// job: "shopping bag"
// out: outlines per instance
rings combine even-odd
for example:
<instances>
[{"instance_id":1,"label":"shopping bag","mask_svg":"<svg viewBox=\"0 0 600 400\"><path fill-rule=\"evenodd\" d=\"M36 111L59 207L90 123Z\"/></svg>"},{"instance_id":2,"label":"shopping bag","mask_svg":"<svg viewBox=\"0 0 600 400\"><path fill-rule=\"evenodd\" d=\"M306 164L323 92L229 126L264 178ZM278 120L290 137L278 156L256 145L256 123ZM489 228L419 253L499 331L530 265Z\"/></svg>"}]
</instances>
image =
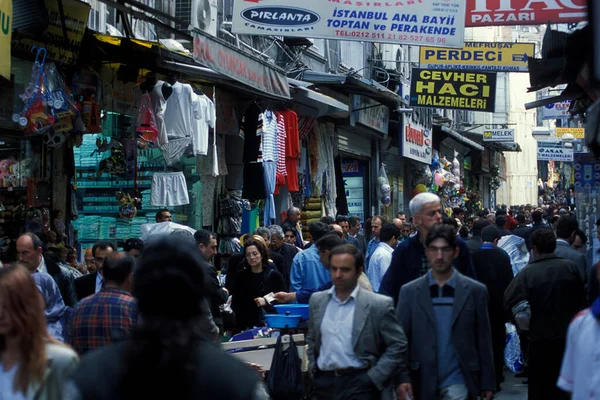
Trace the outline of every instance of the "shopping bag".
<instances>
[{"instance_id":1,"label":"shopping bag","mask_svg":"<svg viewBox=\"0 0 600 400\"><path fill-rule=\"evenodd\" d=\"M523 355L521 351L520 342L518 334L515 326L510 323L506 323L506 343L504 351L504 358L505 364L509 369L510 371L518 373L522 371L524 367L524 362Z\"/></svg>"},{"instance_id":2,"label":"shopping bag","mask_svg":"<svg viewBox=\"0 0 600 400\"><path fill-rule=\"evenodd\" d=\"M296 345L291 335L289 335L289 344L286 350L281 336L278 337L270 369L267 380L267 385L270 396L272 400L300 400L303 396L303 384L302 377L301 362Z\"/></svg>"}]
</instances>

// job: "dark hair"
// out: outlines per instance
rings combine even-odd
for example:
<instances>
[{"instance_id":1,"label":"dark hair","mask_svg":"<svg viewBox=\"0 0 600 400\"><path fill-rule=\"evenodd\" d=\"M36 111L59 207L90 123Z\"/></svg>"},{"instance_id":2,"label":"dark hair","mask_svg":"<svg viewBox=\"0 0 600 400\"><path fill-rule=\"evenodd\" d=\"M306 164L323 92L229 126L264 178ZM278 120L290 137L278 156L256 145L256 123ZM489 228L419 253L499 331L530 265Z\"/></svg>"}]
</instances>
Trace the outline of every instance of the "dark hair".
<instances>
[{"instance_id":1,"label":"dark hair","mask_svg":"<svg viewBox=\"0 0 600 400\"><path fill-rule=\"evenodd\" d=\"M531 235L530 240L531 248L535 247L542 254L551 254L555 251L556 247L556 238L554 232L550 229L536 229Z\"/></svg>"},{"instance_id":2,"label":"dark hair","mask_svg":"<svg viewBox=\"0 0 600 400\"><path fill-rule=\"evenodd\" d=\"M317 241L328 233L330 232L328 225L322 222L318 221L316 222L310 223L308 229L313 242Z\"/></svg>"},{"instance_id":3,"label":"dark hair","mask_svg":"<svg viewBox=\"0 0 600 400\"><path fill-rule=\"evenodd\" d=\"M597 219L596 222L596 226L600 225L600 219Z\"/></svg>"},{"instance_id":4,"label":"dark hair","mask_svg":"<svg viewBox=\"0 0 600 400\"><path fill-rule=\"evenodd\" d=\"M380 235L380 241L383 242L389 242L394 236L397 239L401 237L401 232L400 230L395 224L391 223L387 223L382 226L382 227Z\"/></svg>"},{"instance_id":5,"label":"dark hair","mask_svg":"<svg viewBox=\"0 0 600 400\"><path fill-rule=\"evenodd\" d=\"M338 255L347 254L352 255L354 258L357 273L362 268L364 268L364 256L361 250L355 246L351 244L343 244L338 246L331 250L329 254L329 261L331 264L331 260L334 255Z\"/></svg>"},{"instance_id":6,"label":"dark hair","mask_svg":"<svg viewBox=\"0 0 600 400\"><path fill-rule=\"evenodd\" d=\"M495 223L496 221L496 226L503 227L505 226L507 219L505 215L497 215L496 218Z\"/></svg>"},{"instance_id":7,"label":"dark hair","mask_svg":"<svg viewBox=\"0 0 600 400\"><path fill-rule=\"evenodd\" d=\"M568 215L562 215L558 220L556 231L556 237L563 239L567 239L579 228L577 219L575 217Z\"/></svg>"},{"instance_id":8,"label":"dark hair","mask_svg":"<svg viewBox=\"0 0 600 400\"><path fill-rule=\"evenodd\" d=\"M155 217L155 220L157 223L162 214L166 212L170 212L171 211L167 208L163 208L163 209L158 210Z\"/></svg>"},{"instance_id":9,"label":"dark hair","mask_svg":"<svg viewBox=\"0 0 600 400\"><path fill-rule=\"evenodd\" d=\"M517 213L516 219L519 224L525 223L526 221L525 215L521 213L519 213L518 215Z\"/></svg>"},{"instance_id":10,"label":"dark hair","mask_svg":"<svg viewBox=\"0 0 600 400\"><path fill-rule=\"evenodd\" d=\"M486 227L481 231L481 237L483 242L494 242L494 240L499 239L500 239L500 233L497 227L491 225Z\"/></svg>"},{"instance_id":11,"label":"dark hair","mask_svg":"<svg viewBox=\"0 0 600 400\"><path fill-rule=\"evenodd\" d=\"M396 214L398 215L396 216L401 215L405 216L406 214L404 213L406 212L400 211Z\"/></svg>"},{"instance_id":12,"label":"dark hair","mask_svg":"<svg viewBox=\"0 0 600 400\"><path fill-rule=\"evenodd\" d=\"M134 328L133 337L126 344L123 360L125 373L120 383L123 398L183 398L187 383L196 378L197 370L188 366L197 363L198 345L204 340L203 325L205 277L199 253L176 238L168 236L150 242L138 262L133 285L133 294L136 298L141 316L140 323ZM163 380L167 381L174 385L148 385L147 382L158 382Z\"/></svg>"},{"instance_id":13,"label":"dark hair","mask_svg":"<svg viewBox=\"0 0 600 400\"><path fill-rule=\"evenodd\" d=\"M211 232L207 230L201 229L202 230L197 230L194 234L194 238L197 244L202 244L206 246L209 246L211 242L211 238L215 238L215 235Z\"/></svg>"},{"instance_id":14,"label":"dark hair","mask_svg":"<svg viewBox=\"0 0 600 400\"><path fill-rule=\"evenodd\" d=\"M458 229L458 222L453 218L445 217L444 215L443 220L443 224L448 225L453 227L456 232Z\"/></svg>"},{"instance_id":15,"label":"dark hair","mask_svg":"<svg viewBox=\"0 0 600 400\"><path fill-rule=\"evenodd\" d=\"M454 209L453 207L453 216L456 217L460 214L464 214L464 210L463 209L459 207L455 207Z\"/></svg>"},{"instance_id":16,"label":"dark hair","mask_svg":"<svg viewBox=\"0 0 600 400\"><path fill-rule=\"evenodd\" d=\"M467 239L469 234L469 231L466 225L463 225L459 230L459 234L462 239Z\"/></svg>"},{"instance_id":17,"label":"dark hair","mask_svg":"<svg viewBox=\"0 0 600 400\"><path fill-rule=\"evenodd\" d=\"M197 245L193 234L189 231L181 229L176 229L178 230L174 230L167 235L180 241L189 247L193 249L195 249Z\"/></svg>"},{"instance_id":18,"label":"dark hair","mask_svg":"<svg viewBox=\"0 0 600 400\"><path fill-rule=\"evenodd\" d=\"M113 251L117 250L116 246L111 242L109 241L98 241L93 245L92 250L92 254L95 258L96 254L96 250L106 250L110 247Z\"/></svg>"},{"instance_id":19,"label":"dark hair","mask_svg":"<svg viewBox=\"0 0 600 400\"><path fill-rule=\"evenodd\" d=\"M351 216L349 217L348 218L349 226L352 227L354 227L360 224L360 218L359 218L355 216Z\"/></svg>"},{"instance_id":20,"label":"dark hair","mask_svg":"<svg viewBox=\"0 0 600 400\"><path fill-rule=\"evenodd\" d=\"M342 222L348 222L348 217L344 215L338 215L335 220L336 223L339 224Z\"/></svg>"},{"instance_id":21,"label":"dark hair","mask_svg":"<svg viewBox=\"0 0 600 400\"><path fill-rule=\"evenodd\" d=\"M387 223L388 222L386 216L376 215L371 218L371 226L373 221L373 220L378 219L381 221L382 225Z\"/></svg>"},{"instance_id":22,"label":"dark hair","mask_svg":"<svg viewBox=\"0 0 600 400\"><path fill-rule=\"evenodd\" d=\"M337 233L331 233L327 234L317 241L315 245L319 251L330 251L334 248L344 243L343 241Z\"/></svg>"},{"instance_id":23,"label":"dark hair","mask_svg":"<svg viewBox=\"0 0 600 400\"><path fill-rule=\"evenodd\" d=\"M244 262L246 266L250 266L249 265L245 256L247 248L251 246L255 246L261 255L263 267L266 269L268 267L269 259L269 252L268 248L263 240L258 240L251 237L244 240Z\"/></svg>"},{"instance_id":24,"label":"dark hair","mask_svg":"<svg viewBox=\"0 0 600 400\"><path fill-rule=\"evenodd\" d=\"M457 242L455 230L451 226L441 224L443 225L434 226L428 233L425 243L427 247L434 241L438 239L444 239L448 244L448 246L454 249L457 247Z\"/></svg>"},{"instance_id":25,"label":"dark hair","mask_svg":"<svg viewBox=\"0 0 600 400\"><path fill-rule=\"evenodd\" d=\"M134 249L138 250L142 252L144 248L144 243L141 239L135 238L130 238L125 241L123 247L124 251L127 252Z\"/></svg>"},{"instance_id":26,"label":"dark hair","mask_svg":"<svg viewBox=\"0 0 600 400\"><path fill-rule=\"evenodd\" d=\"M531 213L531 216L534 223L538 224L542 222L542 213L539 211L535 211Z\"/></svg>"},{"instance_id":27,"label":"dark hair","mask_svg":"<svg viewBox=\"0 0 600 400\"><path fill-rule=\"evenodd\" d=\"M130 255L124 252L112 252L105 260L103 264L102 270L104 278L107 281L119 284L123 284L131 274L135 265L135 259Z\"/></svg>"},{"instance_id":28,"label":"dark hair","mask_svg":"<svg viewBox=\"0 0 600 400\"><path fill-rule=\"evenodd\" d=\"M335 223L335 219L333 217L329 216L325 216L321 218L320 221L321 222L328 225L333 224Z\"/></svg>"},{"instance_id":29,"label":"dark hair","mask_svg":"<svg viewBox=\"0 0 600 400\"><path fill-rule=\"evenodd\" d=\"M584 231L578 228L575 232L575 235L580 237L582 241L582 243L584 246L587 242L587 237Z\"/></svg>"},{"instance_id":30,"label":"dark hair","mask_svg":"<svg viewBox=\"0 0 600 400\"><path fill-rule=\"evenodd\" d=\"M505 216L507 215L507 211L506 208L499 208L496 212L496 217L501 216Z\"/></svg>"}]
</instances>

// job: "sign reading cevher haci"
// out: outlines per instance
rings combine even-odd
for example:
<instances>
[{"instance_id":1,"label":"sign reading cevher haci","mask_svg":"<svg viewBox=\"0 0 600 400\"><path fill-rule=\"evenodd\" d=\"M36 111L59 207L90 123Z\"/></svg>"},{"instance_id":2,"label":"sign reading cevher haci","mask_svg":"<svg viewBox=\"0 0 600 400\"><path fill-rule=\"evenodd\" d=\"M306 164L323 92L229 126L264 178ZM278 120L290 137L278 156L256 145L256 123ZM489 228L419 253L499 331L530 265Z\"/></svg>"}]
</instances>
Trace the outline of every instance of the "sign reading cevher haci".
<instances>
[{"instance_id":1,"label":"sign reading cevher haci","mask_svg":"<svg viewBox=\"0 0 600 400\"><path fill-rule=\"evenodd\" d=\"M455 71L420 69L414 68L412 72L410 106L452 109L461 109L474 111L495 112L496 73Z\"/></svg>"},{"instance_id":2,"label":"sign reading cevher haci","mask_svg":"<svg viewBox=\"0 0 600 400\"><path fill-rule=\"evenodd\" d=\"M514 142L515 138L514 129L488 129L490 130L485 130L483 136L483 140L489 142Z\"/></svg>"},{"instance_id":3,"label":"sign reading cevher haci","mask_svg":"<svg viewBox=\"0 0 600 400\"><path fill-rule=\"evenodd\" d=\"M457 70L461 69L494 72L528 72L528 66L527 60L535 55L535 43L527 43L489 42L465 42L463 49L436 48L434 47L420 47L420 67L425 68L434 69Z\"/></svg>"}]
</instances>

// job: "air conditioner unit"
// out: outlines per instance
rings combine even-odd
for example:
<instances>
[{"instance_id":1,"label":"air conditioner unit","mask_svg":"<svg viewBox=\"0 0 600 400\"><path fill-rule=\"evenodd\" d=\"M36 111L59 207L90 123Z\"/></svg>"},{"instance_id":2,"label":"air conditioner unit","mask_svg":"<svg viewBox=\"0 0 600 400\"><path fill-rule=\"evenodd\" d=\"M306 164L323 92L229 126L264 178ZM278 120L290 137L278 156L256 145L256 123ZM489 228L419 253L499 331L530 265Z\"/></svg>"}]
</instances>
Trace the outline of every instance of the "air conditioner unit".
<instances>
[{"instance_id":1,"label":"air conditioner unit","mask_svg":"<svg viewBox=\"0 0 600 400\"><path fill-rule=\"evenodd\" d=\"M382 60L386 60L383 62L385 69L392 70L397 70L397 63L391 60L397 60L397 54L400 49L401 52L401 46L392 44L381 44L382 56Z\"/></svg>"},{"instance_id":2,"label":"air conditioner unit","mask_svg":"<svg viewBox=\"0 0 600 400\"><path fill-rule=\"evenodd\" d=\"M201 30L213 36L217 35L218 0L192 0L190 23L191 27L197 29Z\"/></svg>"}]
</instances>

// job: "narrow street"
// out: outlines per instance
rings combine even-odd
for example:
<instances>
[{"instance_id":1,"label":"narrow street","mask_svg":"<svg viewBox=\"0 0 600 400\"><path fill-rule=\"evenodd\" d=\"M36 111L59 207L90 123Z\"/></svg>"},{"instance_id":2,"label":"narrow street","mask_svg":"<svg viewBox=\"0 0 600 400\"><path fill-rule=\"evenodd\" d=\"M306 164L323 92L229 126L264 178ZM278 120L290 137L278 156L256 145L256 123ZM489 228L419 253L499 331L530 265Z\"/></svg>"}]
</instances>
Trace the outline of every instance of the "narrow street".
<instances>
[{"instance_id":1,"label":"narrow street","mask_svg":"<svg viewBox=\"0 0 600 400\"><path fill-rule=\"evenodd\" d=\"M524 378L515 378L513 373L505 369L505 382L501 385L502 391L497 394L493 399L500 400L523 400L527 399L527 385L523 384Z\"/></svg>"}]
</instances>

